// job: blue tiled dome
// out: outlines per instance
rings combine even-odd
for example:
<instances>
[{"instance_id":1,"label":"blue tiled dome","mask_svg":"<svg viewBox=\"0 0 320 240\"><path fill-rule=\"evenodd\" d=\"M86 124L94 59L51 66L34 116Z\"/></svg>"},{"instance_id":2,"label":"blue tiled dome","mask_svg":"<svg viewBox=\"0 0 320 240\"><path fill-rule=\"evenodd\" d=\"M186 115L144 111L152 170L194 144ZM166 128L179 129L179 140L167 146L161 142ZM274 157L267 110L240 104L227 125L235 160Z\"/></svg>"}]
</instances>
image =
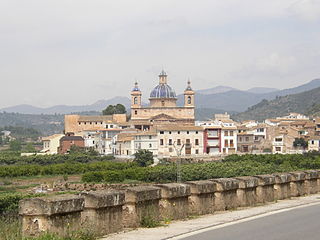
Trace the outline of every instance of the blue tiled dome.
<instances>
[{"instance_id":1,"label":"blue tiled dome","mask_svg":"<svg viewBox=\"0 0 320 240\"><path fill-rule=\"evenodd\" d=\"M168 85L166 84L159 84L159 85L155 87L152 91L150 95L150 98L177 98L175 91Z\"/></svg>"}]
</instances>

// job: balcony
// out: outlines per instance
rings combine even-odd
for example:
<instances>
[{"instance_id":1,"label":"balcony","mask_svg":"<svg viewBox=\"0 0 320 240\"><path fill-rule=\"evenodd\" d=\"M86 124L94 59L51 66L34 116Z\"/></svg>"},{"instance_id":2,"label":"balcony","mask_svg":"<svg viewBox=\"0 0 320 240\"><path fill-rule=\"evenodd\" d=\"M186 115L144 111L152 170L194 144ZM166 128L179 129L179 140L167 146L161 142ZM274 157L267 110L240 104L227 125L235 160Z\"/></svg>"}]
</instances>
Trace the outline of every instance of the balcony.
<instances>
[{"instance_id":1,"label":"balcony","mask_svg":"<svg viewBox=\"0 0 320 240\"><path fill-rule=\"evenodd\" d=\"M284 144L284 142L281 142L275 141L271 144L274 146L283 146Z\"/></svg>"}]
</instances>

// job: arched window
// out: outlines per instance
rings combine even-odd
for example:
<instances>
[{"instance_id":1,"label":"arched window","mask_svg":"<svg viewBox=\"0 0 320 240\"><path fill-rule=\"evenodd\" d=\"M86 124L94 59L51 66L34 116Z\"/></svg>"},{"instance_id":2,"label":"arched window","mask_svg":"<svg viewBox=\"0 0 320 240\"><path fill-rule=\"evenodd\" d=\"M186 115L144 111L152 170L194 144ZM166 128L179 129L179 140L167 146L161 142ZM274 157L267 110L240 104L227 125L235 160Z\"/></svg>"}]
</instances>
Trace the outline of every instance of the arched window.
<instances>
[{"instance_id":1,"label":"arched window","mask_svg":"<svg viewBox=\"0 0 320 240\"><path fill-rule=\"evenodd\" d=\"M138 98L136 97L134 97L134 104L138 104Z\"/></svg>"},{"instance_id":2,"label":"arched window","mask_svg":"<svg viewBox=\"0 0 320 240\"><path fill-rule=\"evenodd\" d=\"M187 101L188 104L191 104L191 96L188 96Z\"/></svg>"}]
</instances>

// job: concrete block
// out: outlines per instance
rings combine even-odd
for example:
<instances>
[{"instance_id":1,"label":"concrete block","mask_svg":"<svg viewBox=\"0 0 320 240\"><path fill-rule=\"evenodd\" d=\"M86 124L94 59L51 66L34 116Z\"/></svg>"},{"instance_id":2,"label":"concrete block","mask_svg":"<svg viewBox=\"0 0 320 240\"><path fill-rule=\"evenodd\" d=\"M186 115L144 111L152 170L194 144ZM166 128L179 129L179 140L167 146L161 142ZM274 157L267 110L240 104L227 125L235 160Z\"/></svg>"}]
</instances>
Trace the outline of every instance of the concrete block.
<instances>
[{"instance_id":1,"label":"concrete block","mask_svg":"<svg viewBox=\"0 0 320 240\"><path fill-rule=\"evenodd\" d=\"M138 187L133 187L126 189L125 196L126 203L123 207L123 227L129 227L133 228L138 227L147 219L151 219L155 221L161 220L160 219L159 203L161 196L161 189L157 187L151 186L136 186Z\"/></svg>"},{"instance_id":2,"label":"concrete block","mask_svg":"<svg viewBox=\"0 0 320 240\"><path fill-rule=\"evenodd\" d=\"M274 192L275 196L275 200L278 200L290 198L291 195L290 190L290 183L292 179L292 175L288 173L274 173L276 174L272 174L275 178Z\"/></svg>"},{"instance_id":3,"label":"concrete block","mask_svg":"<svg viewBox=\"0 0 320 240\"><path fill-rule=\"evenodd\" d=\"M29 199L21 200L19 204L19 213L22 217L22 233L24 237L31 236L38 236L45 232L55 233L61 236L65 236L68 232L81 229L81 213L84 208L84 198L74 195L61 195L57 196L44 197Z\"/></svg>"},{"instance_id":4,"label":"concrete block","mask_svg":"<svg viewBox=\"0 0 320 240\"><path fill-rule=\"evenodd\" d=\"M85 199L85 208L81 215L81 220L83 228L87 228L88 230L92 231L101 236L110 233L116 232L122 230L123 225L122 224L123 217L122 212L122 207L125 203L125 196L124 192L114 191L109 191L106 190L102 191L95 191L85 192L81 194Z\"/></svg>"},{"instance_id":5,"label":"concrete block","mask_svg":"<svg viewBox=\"0 0 320 240\"><path fill-rule=\"evenodd\" d=\"M241 205L239 201L238 200L237 191L239 187L239 180L232 178L220 178L218 179L211 179L210 181L214 182L216 185L215 199L214 210L217 211L221 211L225 210L234 209L240 206Z\"/></svg>"},{"instance_id":6,"label":"concrete block","mask_svg":"<svg viewBox=\"0 0 320 240\"><path fill-rule=\"evenodd\" d=\"M214 212L214 193L216 189L216 184L215 184L211 181L192 181L185 183L190 186L191 191L191 195L189 197L189 206L190 214L196 215L200 215L209 214Z\"/></svg>"},{"instance_id":7,"label":"concrete block","mask_svg":"<svg viewBox=\"0 0 320 240\"><path fill-rule=\"evenodd\" d=\"M171 183L167 184L161 184L155 185L161 188L161 192L162 198L159 204L160 204L160 212L162 219L169 219L171 220L182 219L186 218L189 214L189 197L191 194L190 186L186 184L174 183Z\"/></svg>"},{"instance_id":8,"label":"concrete block","mask_svg":"<svg viewBox=\"0 0 320 240\"><path fill-rule=\"evenodd\" d=\"M236 177L235 180L236 178L239 182L239 187L237 191L237 195L239 204L240 207L253 206L255 206L257 203L257 198L256 189L258 185L258 179L254 177L245 176L243 177Z\"/></svg>"},{"instance_id":9,"label":"concrete block","mask_svg":"<svg viewBox=\"0 0 320 240\"><path fill-rule=\"evenodd\" d=\"M272 202L275 201L274 187L275 183L275 176L266 174L267 175L260 175L254 176L258 178L258 186L256 190L257 195L257 199L258 203Z\"/></svg>"}]
</instances>

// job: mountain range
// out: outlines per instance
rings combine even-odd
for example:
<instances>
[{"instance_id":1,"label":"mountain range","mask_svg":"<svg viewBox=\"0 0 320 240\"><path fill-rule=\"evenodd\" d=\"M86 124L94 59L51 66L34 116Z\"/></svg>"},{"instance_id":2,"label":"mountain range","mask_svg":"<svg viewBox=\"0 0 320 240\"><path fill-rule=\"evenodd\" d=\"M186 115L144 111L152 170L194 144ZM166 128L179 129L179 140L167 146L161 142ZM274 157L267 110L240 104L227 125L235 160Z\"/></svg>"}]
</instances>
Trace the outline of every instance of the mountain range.
<instances>
[{"instance_id":1,"label":"mountain range","mask_svg":"<svg viewBox=\"0 0 320 240\"><path fill-rule=\"evenodd\" d=\"M311 90L289 95L283 96L279 96L272 100L268 100L264 99L259 103L253 106L249 107L247 111L237 114L233 115L232 118L236 120L241 121L251 119L262 121L268 118L273 118L286 115L292 112L296 112L304 114L310 116L319 116L320 110L320 87Z\"/></svg>"},{"instance_id":2,"label":"mountain range","mask_svg":"<svg viewBox=\"0 0 320 240\"><path fill-rule=\"evenodd\" d=\"M196 100L197 112L201 112L201 118L209 116L213 113L228 111L229 112L242 112L247 110L248 108L257 104L263 100L271 100L277 97L286 95L299 93L320 87L320 79L316 79L297 87L281 90L274 88L252 88L245 91L226 86L220 86L196 91ZM130 107L130 99L127 97L123 97L119 96L105 100L100 100L92 104L79 106L58 105L46 108L42 108L24 104L0 109L0 112L31 114L68 114L78 112L86 112L95 111L100 112L110 104L116 104L120 103L124 105L128 108ZM183 93L178 96L178 105L183 105Z\"/></svg>"}]
</instances>

